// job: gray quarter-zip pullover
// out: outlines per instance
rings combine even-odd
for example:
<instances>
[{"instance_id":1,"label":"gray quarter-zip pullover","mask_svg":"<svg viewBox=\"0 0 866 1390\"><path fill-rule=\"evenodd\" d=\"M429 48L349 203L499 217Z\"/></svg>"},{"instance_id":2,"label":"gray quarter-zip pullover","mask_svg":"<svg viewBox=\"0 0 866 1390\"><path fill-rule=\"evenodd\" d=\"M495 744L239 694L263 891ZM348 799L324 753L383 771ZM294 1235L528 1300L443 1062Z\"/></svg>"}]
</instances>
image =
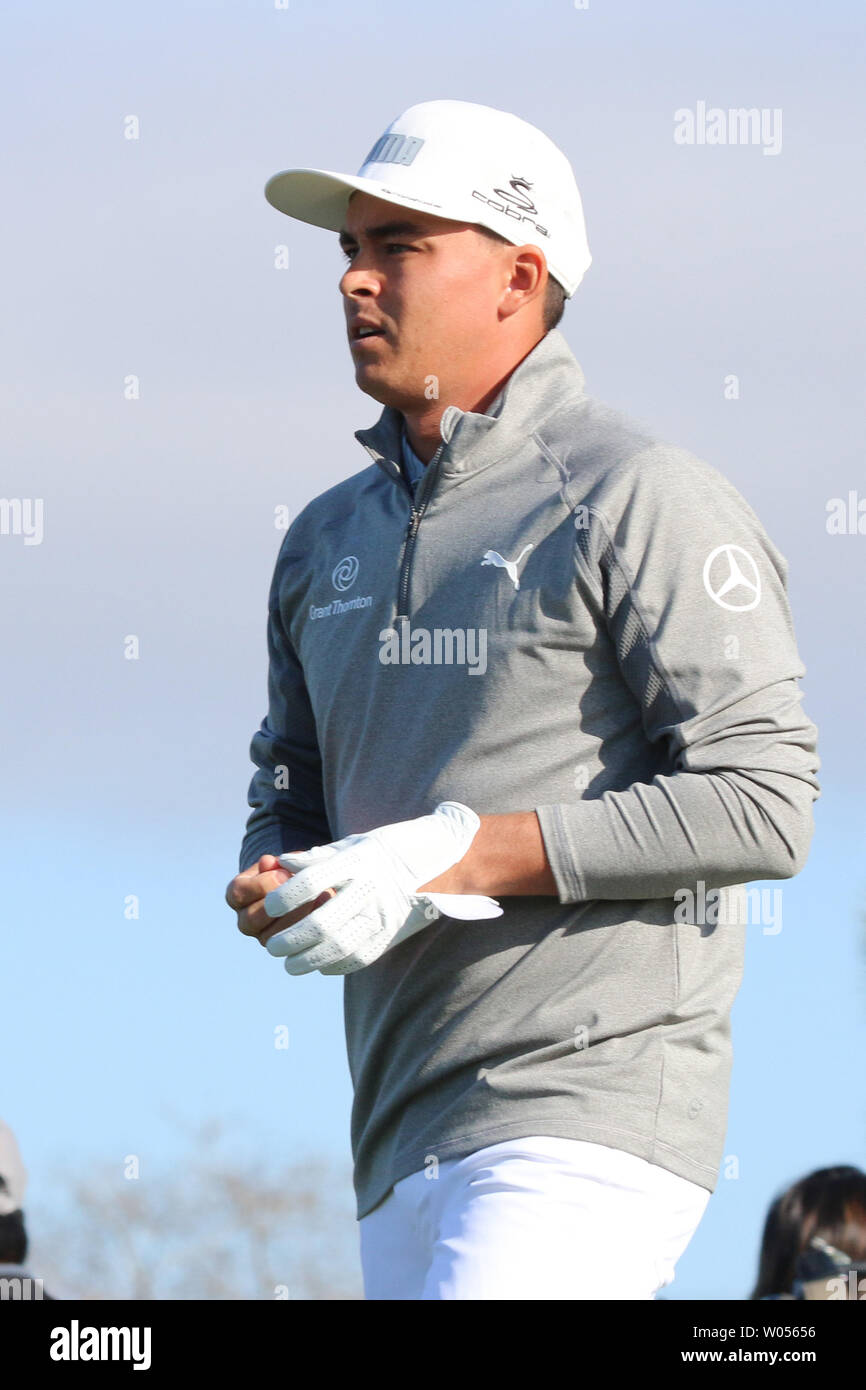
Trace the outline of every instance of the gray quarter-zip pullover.
<instances>
[{"instance_id":1,"label":"gray quarter-zip pullover","mask_svg":"<svg viewBox=\"0 0 866 1390\"><path fill-rule=\"evenodd\" d=\"M358 1218L372 1210L399 1179L437 1159L461 1157L488 1144L535 1134L588 1140L637 1154L713 1191L723 1153L731 1061L730 1010L741 980L746 926L760 921L742 889L749 881L790 878L806 863L819 787L816 730L801 708L800 662L786 593L787 563L742 495L711 465L654 438L585 391L583 374L560 331L553 330L516 366L488 415L447 407L441 419L442 446L412 493L400 469L402 415L386 406L375 426L355 433L373 462L309 503L290 526L279 552L269 599L269 710L250 746L255 767L240 864L429 813L441 799L460 800L482 815L536 809L559 896L502 897L503 917L470 923L443 917L343 981L346 1040L354 1093L352 1133Z\"/></svg>"}]
</instances>

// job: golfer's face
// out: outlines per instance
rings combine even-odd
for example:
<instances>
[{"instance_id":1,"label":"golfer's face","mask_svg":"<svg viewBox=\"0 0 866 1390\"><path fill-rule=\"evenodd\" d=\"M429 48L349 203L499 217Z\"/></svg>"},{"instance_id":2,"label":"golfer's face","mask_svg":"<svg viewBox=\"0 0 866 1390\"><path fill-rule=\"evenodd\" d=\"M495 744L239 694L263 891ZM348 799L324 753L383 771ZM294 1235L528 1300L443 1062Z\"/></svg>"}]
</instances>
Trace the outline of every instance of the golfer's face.
<instances>
[{"instance_id":1,"label":"golfer's face","mask_svg":"<svg viewBox=\"0 0 866 1390\"><path fill-rule=\"evenodd\" d=\"M351 197L340 242L349 262L340 282L357 385L376 400L403 410L441 395L443 385L454 393L469 363L476 361L486 328L496 320L496 305L502 282L502 259L493 243L479 234L473 226L415 212L359 192Z\"/></svg>"}]
</instances>

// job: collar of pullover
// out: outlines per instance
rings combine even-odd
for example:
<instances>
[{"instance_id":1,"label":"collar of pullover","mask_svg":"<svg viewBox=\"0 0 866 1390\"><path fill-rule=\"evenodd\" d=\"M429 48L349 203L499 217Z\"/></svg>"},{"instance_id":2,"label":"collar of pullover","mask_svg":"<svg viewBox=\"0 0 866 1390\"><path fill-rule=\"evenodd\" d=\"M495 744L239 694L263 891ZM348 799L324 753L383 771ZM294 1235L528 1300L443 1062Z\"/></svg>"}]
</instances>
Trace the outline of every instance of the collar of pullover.
<instances>
[{"instance_id":1,"label":"collar of pullover","mask_svg":"<svg viewBox=\"0 0 866 1390\"><path fill-rule=\"evenodd\" d=\"M516 438L525 438L570 397L584 393L584 374L560 331L554 328L542 338L512 372L487 413L464 411L455 406L446 406L441 419L440 432L444 446L440 467L440 477L458 478L475 473L495 462ZM401 437L404 420L403 414L387 404L373 427L356 431L355 437L387 475L400 482Z\"/></svg>"}]
</instances>

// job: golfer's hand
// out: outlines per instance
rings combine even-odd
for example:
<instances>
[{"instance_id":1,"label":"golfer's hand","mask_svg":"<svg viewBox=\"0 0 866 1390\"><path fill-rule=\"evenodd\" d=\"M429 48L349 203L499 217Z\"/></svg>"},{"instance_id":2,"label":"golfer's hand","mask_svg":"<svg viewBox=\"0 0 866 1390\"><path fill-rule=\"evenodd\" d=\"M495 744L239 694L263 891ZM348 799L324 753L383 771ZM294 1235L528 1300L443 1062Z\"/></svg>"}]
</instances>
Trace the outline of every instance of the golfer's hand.
<instances>
[{"instance_id":1,"label":"golfer's hand","mask_svg":"<svg viewBox=\"0 0 866 1390\"><path fill-rule=\"evenodd\" d=\"M266 909L282 924L293 920L298 906L307 907L313 896L331 888L334 900L306 914L306 920L273 933L266 946L270 954L284 957L287 972L296 976L318 969L323 974L349 974L366 967L388 950L429 925L444 912L459 920L485 919L502 915L501 905L487 897L443 893L419 894L417 885L434 881L464 857L481 822L477 814L463 803L443 801L430 814L344 837L330 844L281 854L279 866L296 874L296 881L278 886L266 896Z\"/></svg>"},{"instance_id":2,"label":"golfer's hand","mask_svg":"<svg viewBox=\"0 0 866 1390\"><path fill-rule=\"evenodd\" d=\"M256 864L235 876L227 886L225 897L227 903L238 915L237 925L242 934L257 938L262 946L277 932L283 931L334 896L334 889L326 889L287 914L275 919L264 910L263 901L267 893L281 885L294 875L282 866L274 855L262 855Z\"/></svg>"}]
</instances>

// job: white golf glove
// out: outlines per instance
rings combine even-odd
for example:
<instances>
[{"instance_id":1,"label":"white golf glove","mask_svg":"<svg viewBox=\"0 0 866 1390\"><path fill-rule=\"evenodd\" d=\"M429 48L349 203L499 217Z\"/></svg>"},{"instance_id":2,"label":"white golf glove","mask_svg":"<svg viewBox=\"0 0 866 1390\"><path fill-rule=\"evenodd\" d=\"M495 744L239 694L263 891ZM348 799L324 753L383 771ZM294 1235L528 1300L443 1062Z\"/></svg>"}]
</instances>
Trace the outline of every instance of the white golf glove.
<instances>
[{"instance_id":1,"label":"white golf glove","mask_svg":"<svg viewBox=\"0 0 866 1390\"><path fill-rule=\"evenodd\" d=\"M468 921L502 916L501 906L486 896L416 892L420 885L433 880L464 857L481 823L477 814L459 802L440 802L431 815L392 824L302 852L289 852L278 856L279 863L295 876L266 895L263 905L269 916L277 918L309 901L328 888L336 889L336 896L281 933L273 935L265 944L272 955L285 957L285 969L295 976L319 969L322 974L348 974L365 967L389 949L437 919L441 913Z\"/></svg>"}]
</instances>

